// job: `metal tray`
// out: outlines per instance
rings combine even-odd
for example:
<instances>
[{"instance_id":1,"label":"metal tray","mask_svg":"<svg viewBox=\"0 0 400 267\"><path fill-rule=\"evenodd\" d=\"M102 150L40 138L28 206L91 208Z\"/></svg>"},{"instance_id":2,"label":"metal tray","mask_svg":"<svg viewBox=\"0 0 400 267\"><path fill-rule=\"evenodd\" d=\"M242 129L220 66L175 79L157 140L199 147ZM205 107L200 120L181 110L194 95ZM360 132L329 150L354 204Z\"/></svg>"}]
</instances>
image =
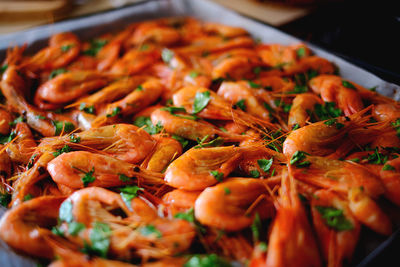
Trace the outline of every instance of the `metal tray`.
<instances>
[{"instance_id":1,"label":"metal tray","mask_svg":"<svg viewBox=\"0 0 400 267\"><path fill-rule=\"evenodd\" d=\"M105 32L122 30L129 23L163 17L180 16L193 16L206 21L212 21L245 28L255 37L266 43L273 43L290 44L303 41L271 27L242 16L228 9L207 0L166 0L158 1L154 0L141 3L120 9L86 17L78 18L43 26L21 32L0 36L0 59L4 58L7 48L16 45L28 44L28 53L36 51L45 45L49 37L53 34L65 31L73 31L83 40L88 40ZM378 92L400 101L400 86L387 82L372 74L312 44L308 44L316 54L333 62L339 67L342 77L349 79L366 87L375 87ZM360 241L351 266L368 266L369 262L386 248L395 238L399 238L399 230L387 238L375 234L367 230ZM15 267L28 266L36 266L36 262L28 257L20 255L11 250L4 242L0 240L0 263ZM394 218L396 230L400 227L400 211L391 207L392 214ZM0 207L0 217L6 209Z\"/></svg>"}]
</instances>

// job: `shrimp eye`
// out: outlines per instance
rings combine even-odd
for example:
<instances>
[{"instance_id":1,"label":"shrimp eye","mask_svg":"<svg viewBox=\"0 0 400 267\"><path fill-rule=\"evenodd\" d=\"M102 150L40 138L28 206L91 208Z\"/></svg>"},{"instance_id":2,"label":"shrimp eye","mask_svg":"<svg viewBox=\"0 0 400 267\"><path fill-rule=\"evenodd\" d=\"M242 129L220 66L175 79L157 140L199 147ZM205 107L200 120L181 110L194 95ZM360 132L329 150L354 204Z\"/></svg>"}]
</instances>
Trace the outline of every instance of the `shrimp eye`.
<instances>
[{"instance_id":1,"label":"shrimp eye","mask_svg":"<svg viewBox=\"0 0 400 267\"><path fill-rule=\"evenodd\" d=\"M37 169L40 174L44 174L46 171L46 169L44 167L40 166L39 165L38 169Z\"/></svg>"},{"instance_id":2,"label":"shrimp eye","mask_svg":"<svg viewBox=\"0 0 400 267\"><path fill-rule=\"evenodd\" d=\"M134 172L140 172L140 168L137 166L136 165L133 169Z\"/></svg>"},{"instance_id":3,"label":"shrimp eye","mask_svg":"<svg viewBox=\"0 0 400 267\"><path fill-rule=\"evenodd\" d=\"M346 121L350 121L350 118L346 116L345 117Z\"/></svg>"},{"instance_id":4,"label":"shrimp eye","mask_svg":"<svg viewBox=\"0 0 400 267\"><path fill-rule=\"evenodd\" d=\"M237 109L237 105L235 103L233 106L232 104L232 109Z\"/></svg>"}]
</instances>

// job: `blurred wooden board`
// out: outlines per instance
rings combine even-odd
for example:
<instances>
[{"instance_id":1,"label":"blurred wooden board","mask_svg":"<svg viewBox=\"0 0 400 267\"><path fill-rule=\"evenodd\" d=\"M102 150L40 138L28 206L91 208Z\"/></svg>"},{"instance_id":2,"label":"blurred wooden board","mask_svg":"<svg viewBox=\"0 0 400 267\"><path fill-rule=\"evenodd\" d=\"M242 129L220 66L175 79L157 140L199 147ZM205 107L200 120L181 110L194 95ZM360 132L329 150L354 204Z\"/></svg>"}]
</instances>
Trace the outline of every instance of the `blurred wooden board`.
<instances>
[{"instance_id":1,"label":"blurred wooden board","mask_svg":"<svg viewBox=\"0 0 400 267\"><path fill-rule=\"evenodd\" d=\"M255 0L212 0L215 2L232 9L247 16L251 17L274 26L280 26L284 24L305 16L310 13L314 9L311 7L301 7L286 5L275 2L263 1L265 2L259 2Z\"/></svg>"},{"instance_id":2,"label":"blurred wooden board","mask_svg":"<svg viewBox=\"0 0 400 267\"><path fill-rule=\"evenodd\" d=\"M67 10L59 14L48 13L28 14L19 13L15 14L2 14L0 7L0 35L25 30L40 25L52 23L63 19L77 17L105 11L120 7L145 1L146 0L81 0Z\"/></svg>"}]
</instances>

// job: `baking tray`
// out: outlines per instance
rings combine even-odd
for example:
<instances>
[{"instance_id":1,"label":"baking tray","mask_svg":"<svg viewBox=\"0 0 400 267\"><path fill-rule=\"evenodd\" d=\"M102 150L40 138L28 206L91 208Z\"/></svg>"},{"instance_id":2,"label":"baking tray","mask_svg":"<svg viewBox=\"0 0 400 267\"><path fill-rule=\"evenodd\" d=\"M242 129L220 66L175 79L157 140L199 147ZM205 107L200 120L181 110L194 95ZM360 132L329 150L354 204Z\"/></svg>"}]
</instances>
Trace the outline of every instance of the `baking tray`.
<instances>
[{"instance_id":1,"label":"baking tray","mask_svg":"<svg viewBox=\"0 0 400 267\"><path fill-rule=\"evenodd\" d=\"M128 23L164 17L191 15L206 21L212 21L245 28L255 37L266 43L273 43L290 44L303 41L271 27L242 16L215 3L205 0L167 0L157 1L153 0L120 9L86 17L78 18L43 26L21 32L0 36L0 59L4 58L7 48L16 45L28 44L28 53L36 51L46 45L48 38L55 33L66 31L73 31L83 40L88 40L107 31L122 30ZM400 86L387 82L372 74L312 44L308 44L316 54L333 62L338 66L343 77L360 84L367 88L375 87L379 93L400 100ZM388 246L400 235L398 231L388 238L379 236L367 230L359 242L360 246L355 253L352 266L367 266L372 259ZM36 266L36 262L29 258L17 254L0 241L0 263L6 264L5 266L19 267L24 266ZM397 209L393 214L397 223L395 229L400 227L400 213ZM4 212L4 208L0 208L0 217Z\"/></svg>"}]
</instances>

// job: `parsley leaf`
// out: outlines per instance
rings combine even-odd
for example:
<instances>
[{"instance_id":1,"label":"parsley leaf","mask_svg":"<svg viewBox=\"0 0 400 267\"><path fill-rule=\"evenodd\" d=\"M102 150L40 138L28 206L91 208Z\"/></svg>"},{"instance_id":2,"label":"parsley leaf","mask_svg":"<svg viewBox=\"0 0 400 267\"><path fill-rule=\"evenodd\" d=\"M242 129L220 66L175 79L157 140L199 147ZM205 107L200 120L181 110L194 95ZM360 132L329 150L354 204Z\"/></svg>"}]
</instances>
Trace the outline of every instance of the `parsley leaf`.
<instances>
[{"instance_id":1,"label":"parsley leaf","mask_svg":"<svg viewBox=\"0 0 400 267\"><path fill-rule=\"evenodd\" d=\"M52 153L54 157L56 157L64 153L67 153L71 151L71 149L68 145L64 145L62 148L55 150L57 151Z\"/></svg>"},{"instance_id":2,"label":"parsley leaf","mask_svg":"<svg viewBox=\"0 0 400 267\"><path fill-rule=\"evenodd\" d=\"M200 75L199 74L197 71L191 71L189 74L190 77L192 78L196 78Z\"/></svg>"},{"instance_id":3,"label":"parsley leaf","mask_svg":"<svg viewBox=\"0 0 400 267\"><path fill-rule=\"evenodd\" d=\"M131 205L131 200L136 197L138 196L138 191L143 190L145 189L132 185L134 186L127 186L123 188L119 188L119 189L121 192L120 194L124 202L130 210L132 208Z\"/></svg>"},{"instance_id":4,"label":"parsley leaf","mask_svg":"<svg viewBox=\"0 0 400 267\"><path fill-rule=\"evenodd\" d=\"M19 117L15 119L11 122L9 122L9 125L12 126L16 126L18 123L23 122L25 121L24 117L20 116Z\"/></svg>"},{"instance_id":5,"label":"parsley leaf","mask_svg":"<svg viewBox=\"0 0 400 267\"><path fill-rule=\"evenodd\" d=\"M231 192L231 191L228 187L224 187L224 189L225 195L229 195Z\"/></svg>"},{"instance_id":6,"label":"parsley leaf","mask_svg":"<svg viewBox=\"0 0 400 267\"><path fill-rule=\"evenodd\" d=\"M306 155L310 155L308 153L301 151L296 151L292 156L290 162L291 165L294 165L299 168L308 167L311 163L308 161L303 161L306 157Z\"/></svg>"},{"instance_id":7,"label":"parsley leaf","mask_svg":"<svg viewBox=\"0 0 400 267\"><path fill-rule=\"evenodd\" d=\"M56 136L61 134L61 132L67 133L73 131L75 128L74 124L70 122L56 121L52 121L52 123L55 127L55 134Z\"/></svg>"},{"instance_id":8,"label":"parsley leaf","mask_svg":"<svg viewBox=\"0 0 400 267\"><path fill-rule=\"evenodd\" d=\"M164 48L162 51L161 55L162 59L165 63L170 63L170 62L174 56L174 52L171 50L167 48Z\"/></svg>"},{"instance_id":9,"label":"parsley leaf","mask_svg":"<svg viewBox=\"0 0 400 267\"><path fill-rule=\"evenodd\" d=\"M101 257L106 258L109 249L110 243L110 239L111 229L108 224L100 222L95 222L92 230L90 234L90 237L91 245L85 244L83 251L84 252L88 254L93 254Z\"/></svg>"},{"instance_id":10,"label":"parsley leaf","mask_svg":"<svg viewBox=\"0 0 400 267\"><path fill-rule=\"evenodd\" d=\"M189 209L186 213L180 212L175 214L174 217L175 218L185 220L189 222L194 223L195 221L194 213L194 209L193 208Z\"/></svg>"},{"instance_id":11,"label":"parsley leaf","mask_svg":"<svg viewBox=\"0 0 400 267\"><path fill-rule=\"evenodd\" d=\"M251 177L255 178L259 178L260 176L260 172L257 170L251 170L250 173Z\"/></svg>"},{"instance_id":12,"label":"parsley leaf","mask_svg":"<svg viewBox=\"0 0 400 267\"><path fill-rule=\"evenodd\" d=\"M324 124L325 124L329 126L334 126L338 129L340 129L344 127L344 124L337 122L337 119L333 118L334 119L330 119L324 122Z\"/></svg>"},{"instance_id":13,"label":"parsley leaf","mask_svg":"<svg viewBox=\"0 0 400 267\"><path fill-rule=\"evenodd\" d=\"M210 171L210 173L218 182L222 182L224 175L224 173L214 170L215 171Z\"/></svg>"},{"instance_id":14,"label":"parsley leaf","mask_svg":"<svg viewBox=\"0 0 400 267\"><path fill-rule=\"evenodd\" d=\"M0 134L0 144L3 144L11 142L17 135L14 129L13 131L11 131L9 135L4 135Z\"/></svg>"},{"instance_id":15,"label":"parsley leaf","mask_svg":"<svg viewBox=\"0 0 400 267\"><path fill-rule=\"evenodd\" d=\"M325 120L338 117L342 115L342 111L340 109L336 108L335 107L335 103L333 102L325 102L325 104L323 105L319 104L315 104L314 107L314 111L317 117L318 118L314 121L321 120Z\"/></svg>"},{"instance_id":16,"label":"parsley leaf","mask_svg":"<svg viewBox=\"0 0 400 267\"><path fill-rule=\"evenodd\" d=\"M72 204L73 203L69 200L65 200L61 205L59 209L59 219L62 221L66 221L64 222L70 223L74 220L72 212L73 207Z\"/></svg>"},{"instance_id":17,"label":"parsley leaf","mask_svg":"<svg viewBox=\"0 0 400 267\"><path fill-rule=\"evenodd\" d=\"M377 164L377 165L381 164L385 164L387 162L388 158L389 157L383 154L378 151L378 148L375 148L375 150L373 154L368 155L368 159L367 157L368 163L373 164Z\"/></svg>"},{"instance_id":18,"label":"parsley leaf","mask_svg":"<svg viewBox=\"0 0 400 267\"><path fill-rule=\"evenodd\" d=\"M48 79L50 80L61 74L68 72L69 71L63 68L58 68L60 69L56 69L51 72Z\"/></svg>"},{"instance_id":19,"label":"parsley leaf","mask_svg":"<svg viewBox=\"0 0 400 267\"><path fill-rule=\"evenodd\" d=\"M190 258L184 265L184 267L232 267L232 266L229 262L215 254L210 254L208 255L195 255Z\"/></svg>"},{"instance_id":20,"label":"parsley leaf","mask_svg":"<svg viewBox=\"0 0 400 267\"><path fill-rule=\"evenodd\" d=\"M259 166L264 172L268 172L269 171L271 167L273 162L273 158L272 158L268 160L266 159L261 159L257 160L257 162Z\"/></svg>"},{"instance_id":21,"label":"parsley leaf","mask_svg":"<svg viewBox=\"0 0 400 267\"><path fill-rule=\"evenodd\" d=\"M75 167L72 168L74 168L85 174L81 179L83 183L84 187L87 187L89 183L90 183L94 182L96 178L93 175L95 170L94 166L91 171L85 173L85 172Z\"/></svg>"},{"instance_id":22,"label":"parsley leaf","mask_svg":"<svg viewBox=\"0 0 400 267\"><path fill-rule=\"evenodd\" d=\"M156 125L153 125L152 121L151 121L150 117L142 116L138 116L133 123L136 126L140 128L144 127L143 129L147 132L152 135L159 133L162 131L163 127L159 121Z\"/></svg>"},{"instance_id":23,"label":"parsley leaf","mask_svg":"<svg viewBox=\"0 0 400 267\"><path fill-rule=\"evenodd\" d=\"M86 103L81 103L79 107L79 110L83 111L89 114L93 114L95 113L95 109L94 105L88 106L86 106Z\"/></svg>"},{"instance_id":24,"label":"parsley leaf","mask_svg":"<svg viewBox=\"0 0 400 267\"><path fill-rule=\"evenodd\" d=\"M357 88L351 83L347 81L343 80L342 81L342 85L345 87L350 89L357 90Z\"/></svg>"},{"instance_id":25,"label":"parsley leaf","mask_svg":"<svg viewBox=\"0 0 400 267\"><path fill-rule=\"evenodd\" d=\"M210 100L210 93L209 91L205 91L203 92L198 92L196 93L193 105L193 114L196 114L203 110L208 104Z\"/></svg>"},{"instance_id":26,"label":"parsley leaf","mask_svg":"<svg viewBox=\"0 0 400 267\"><path fill-rule=\"evenodd\" d=\"M382 169L382 170L387 171L394 171L397 169L391 165L387 164L385 164Z\"/></svg>"},{"instance_id":27,"label":"parsley leaf","mask_svg":"<svg viewBox=\"0 0 400 267\"><path fill-rule=\"evenodd\" d=\"M67 52L73 47L75 46L72 44L69 44L61 46L61 51L63 52Z\"/></svg>"},{"instance_id":28,"label":"parsley leaf","mask_svg":"<svg viewBox=\"0 0 400 267\"><path fill-rule=\"evenodd\" d=\"M121 112L121 108L120 107L117 107L113 108L113 109L111 114L107 114L106 117L113 117L117 115Z\"/></svg>"},{"instance_id":29,"label":"parsley leaf","mask_svg":"<svg viewBox=\"0 0 400 267\"><path fill-rule=\"evenodd\" d=\"M8 68L8 64L5 64L1 66L0 69L0 74L4 73L7 69Z\"/></svg>"},{"instance_id":30,"label":"parsley leaf","mask_svg":"<svg viewBox=\"0 0 400 267\"><path fill-rule=\"evenodd\" d=\"M302 58L306 55L306 51L304 47L301 47L297 49L296 52L298 58Z\"/></svg>"},{"instance_id":31,"label":"parsley leaf","mask_svg":"<svg viewBox=\"0 0 400 267\"><path fill-rule=\"evenodd\" d=\"M180 136L176 135L173 134L171 137L181 143L183 149L184 148L189 144L189 141L184 138Z\"/></svg>"},{"instance_id":32,"label":"parsley leaf","mask_svg":"<svg viewBox=\"0 0 400 267\"><path fill-rule=\"evenodd\" d=\"M255 88L255 89L263 87L261 85L251 81L248 81L248 83L251 88Z\"/></svg>"},{"instance_id":33,"label":"parsley leaf","mask_svg":"<svg viewBox=\"0 0 400 267\"><path fill-rule=\"evenodd\" d=\"M153 225L150 224L143 227L140 227L139 230L140 233L145 236L154 235L158 238L160 238L162 237L162 233Z\"/></svg>"},{"instance_id":34,"label":"parsley leaf","mask_svg":"<svg viewBox=\"0 0 400 267\"><path fill-rule=\"evenodd\" d=\"M241 110L246 111L246 108L245 99L242 99L238 101L238 103L237 101L235 105L241 109Z\"/></svg>"},{"instance_id":35,"label":"parsley leaf","mask_svg":"<svg viewBox=\"0 0 400 267\"><path fill-rule=\"evenodd\" d=\"M352 230L354 227L350 221L345 217L342 210L337 209L333 207L330 207L316 206L317 211L321 214L322 218L325 219L325 224L331 228L332 228L337 231L339 231Z\"/></svg>"},{"instance_id":36,"label":"parsley leaf","mask_svg":"<svg viewBox=\"0 0 400 267\"><path fill-rule=\"evenodd\" d=\"M258 242L260 237L260 230L262 229L262 225L260 217L258 213L256 213L252 224L251 227L252 232L253 236L253 240L254 242Z\"/></svg>"},{"instance_id":37,"label":"parsley leaf","mask_svg":"<svg viewBox=\"0 0 400 267\"><path fill-rule=\"evenodd\" d=\"M91 41L89 49L88 49L82 52L84 53L82 54L90 56L95 57L98 53L108 42L107 40L96 39Z\"/></svg>"},{"instance_id":38,"label":"parsley leaf","mask_svg":"<svg viewBox=\"0 0 400 267\"><path fill-rule=\"evenodd\" d=\"M194 148L196 149L208 147L216 147L222 145L224 141L224 139L220 137L216 137L218 138L212 140L207 143L205 143L209 136L207 135L200 140L201 139L197 138L198 146L197 144Z\"/></svg>"},{"instance_id":39,"label":"parsley leaf","mask_svg":"<svg viewBox=\"0 0 400 267\"><path fill-rule=\"evenodd\" d=\"M71 236L75 236L79 234L81 231L85 229L85 225L83 223L77 222L76 223L75 221L68 224L68 232Z\"/></svg>"},{"instance_id":40,"label":"parsley leaf","mask_svg":"<svg viewBox=\"0 0 400 267\"><path fill-rule=\"evenodd\" d=\"M70 137L70 142L75 143L80 143L81 139L81 137L74 135L76 134L71 134Z\"/></svg>"},{"instance_id":41,"label":"parsley leaf","mask_svg":"<svg viewBox=\"0 0 400 267\"><path fill-rule=\"evenodd\" d=\"M163 110L168 111L171 115L185 119L194 120L196 120L200 118L195 115L186 115L176 114L176 112L186 112L186 109L182 107L181 107L167 106L169 107L164 107L160 109Z\"/></svg>"},{"instance_id":42,"label":"parsley leaf","mask_svg":"<svg viewBox=\"0 0 400 267\"><path fill-rule=\"evenodd\" d=\"M8 205L11 201L11 194L9 194L6 192L4 193L0 193L0 205L4 206L2 207L7 207Z\"/></svg>"}]
</instances>

